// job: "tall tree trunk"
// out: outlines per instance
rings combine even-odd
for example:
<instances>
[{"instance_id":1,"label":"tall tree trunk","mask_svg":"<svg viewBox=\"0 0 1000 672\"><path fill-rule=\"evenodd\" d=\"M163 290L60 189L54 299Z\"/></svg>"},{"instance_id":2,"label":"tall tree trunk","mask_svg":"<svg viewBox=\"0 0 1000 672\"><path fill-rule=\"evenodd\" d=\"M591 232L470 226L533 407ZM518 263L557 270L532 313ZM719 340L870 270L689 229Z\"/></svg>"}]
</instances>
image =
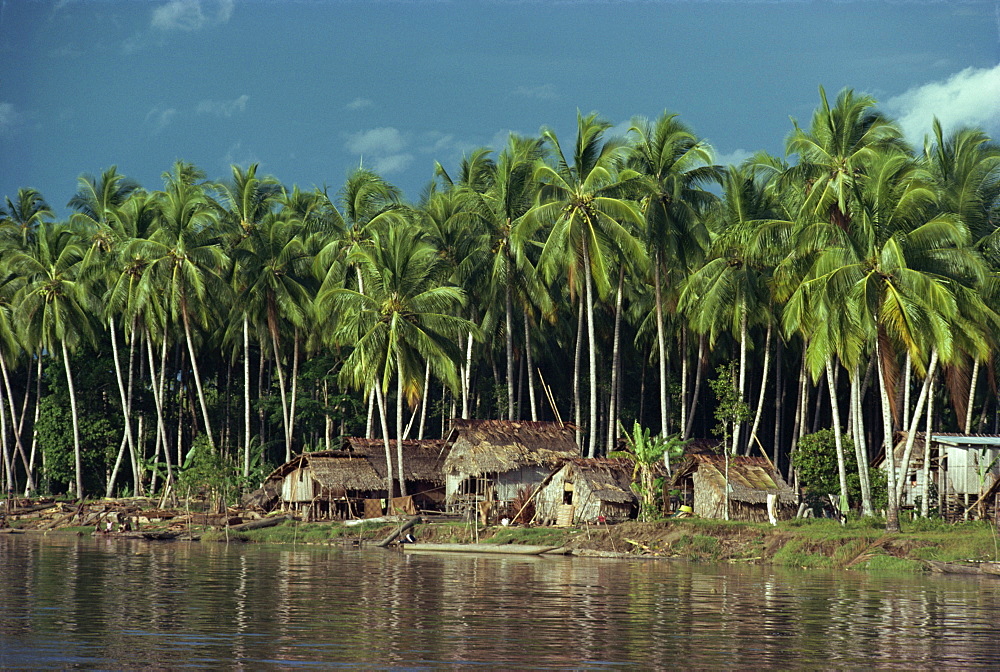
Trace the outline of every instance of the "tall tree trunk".
<instances>
[{"instance_id":1,"label":"tall tree trunk","mask_svg":"<svg viewBox=\"0 0 1000 672\"><path fill-rule=\"evenodd\" d=\"M268 320L268 327L271 339L273 359L278 379L281 404L285 450L285 462L291 461L291 445L289 411L286 390L286 385L280 353L279 336L276 322L269 309Z\"/></svg>"},{"instance_id":2,"label":"tall tree trunk","mask_svg":"<svg viewBox=\"0 0 1000 672\"><path fill-rule=\"evenodd\" d=\"M473 333L469 331L466 347L466 358L465 373L462 388L462 419L469 419L471 411L470 405L471 385L471 374L473 350Z\"/></svg>"},{"instance_id":3,"label":"tall tree trunk","mask_svg":"<svg viewBox=\"0 0 1000 672\"><path fill-rule=\"evenodd\" d=\"M393 481L392 456L390 446L390 437L387 419L386 406L383 392L381 388L381 381L377 380L374 387L379 413L383 438L384 448L386 463L386 482L387 496L390 500L393 496Z\"/></svg>"},{"instance_id":4,"label":"tall tree trunk","mask_svg":"<svg viewBox=\"0 0 1000 672\"><path fill-rule=\"evenodd\" d=\"M971 433L973 412L973 406L980 365L980 360L977 355L974 360L966 409L966 414L963 427L966 434Z\"/></svg>"},{"instance_id":5,"label":"tall tree trunk","mask_svg":"<svg viewBox=\"0 0 1000 672\"><path fill-rule=\"evenodd\" d=\"M17 420L17 415L13 397L13 392L10 383L8 369L5 358L0 355L0 371L2 371L3 381L6 391L11 417L11 424L14 431L15 444L22 461L26 474L26 480L25 493L29 493L35 489L35 483L27 454L24 448ZM12 465L16 461L12 459L11 461Z\"/></svg>"},{"instance_id":6,"label":"tall tree trunk","mask_svg":"<svg viewBox=\"0 0 1000 672\"><path fill-rule=\"evenodd\" d=\"M594 320L594 308L593 283L587 238L584 236L583 251L586 291L588 338L589 357L590 417L588 429L588 457L592 458L596 456L597 444L599 439L597 415L598 399L597 393L596 348L596 340Z\"/></svg>"},{"instance_id":7,"label":"tall tree trunk","mask_svg":"<svg viewBox=\"0 0 1000 672\"><path fill-rule=\"evenodd\" d=\"M513 324L512 288L508 278L505 288L505 331L506 365L507 401L507 420L515 420L514 369Z\"/></svg>"},{"instance_id":8,"label":"tall tree trunk","mask_svg":"<svg viewBox=\"0 0 1000 672\"><path fill-rule=\"evenodd\" d=\"M745 400L746 357L748 345L747 341L748 337L748 308L745 300L741 305L741 317L739 347L740 348L738 382L738 396L741 403ZM733 428L732 449L734 456L740 444L742 422L734 421Z\"/></svg>"},{"instance_id":9,"label":"tall tree trunk","mask_svg":"<svg viewBox=\"0 0 1000 672\"><path fill-rule=\"evenodd\" d=\"M621 320L624 276L624 263L619 270L619 280L616 295L612 361L611 372L611 387L609 405L607 443L606 453L615 450L619 411L617 403L618 398Z\"/></svg>"},{"instance_id":10,"label":"tall tree trunk","mask_svg":"<svg viewBox=\"0 0 1000 672\"><path fill-rule=\"evenodd\" d=\"M665 330L662 297L660 252L656 251L654 262L654 283L657 335L659 386L660 390L659 399L659 405L661 425L661 435L666 436L668 425L667 402L668 391L667 384L666 361L667 357L665 341Z\"/></svg>"},{"instance_id":11,"label":"tall tree trunk","mask_svg":"<svg viewBox=\"0 0 1000 672\"><path fill-rule=\"evenodd\" d=\"M243 320L244 376L243 374L244 396L244 437L243 474L244 478L249 478L251 458L251 409L250 356L249 323L248 316L244 315Z\"/></svg>"},{"instance_id":12,"label":"tall tree trunk","mask_svg":"<svg viewBox=\"0 0 1000 672\"><path fill-rule=\"evenodd\" d=\"M910 423L910 403L912 364L912 359L908 351L905 358L903 389L903 404L902 427L908 427Z\"/></svg>"},{"instance_id":13,"label":"tall tree trunk","mask_svg":"<svg viewBox=\"0 0 1000 672\"><path fill-rule=\"evenodd\" d=\"M829 389L837 458L838 474L840 492L839 501L841 513L846 513L849 509L846 472L846 464L843 446L841 419L836 382L833 369L832 358L828 357L825 364L827 381Z\"/></svg>"},{"instance_id":14,"label":"tall tree trunk","mask_svg":"<svg viewBox=\"0 0 1000 672\"><path fill-rule=\"evenodd\" d=\"M687 424L684 429L683 439L690 438L692 432L698 400L700 395L700 389L704 373L704 362L707 338L705 334L699 334L699 343L698 358L696 364L695 385L692 394L690 409L688 415Z\"/></svg>"},{"instance_id":15,"label":"tall tree trunk","mask_svg":"<svg viewBox=\"0 0 1000 672\"><path fill-rule=\"evenodd\" d=\"M924 445L924 450L922 470L923 482L921 502L921 510L920 515L925 518L929 516L930 478L930 471L931 451L934 401L934 390L932 381L927 400L927 412Z\"/></svg>"},{"instance_id":16,"label":"tall tree trunk","mask_svg":"<svg viewBox=\"0 0 1000 672\"><path fill-rule=\"evenodd\" d=\"M680 343L681 377L680 414L680 428L683 435L687 427L689 366L687 333L688 335L687 325L681 326Z\"/></svg>"},{"instance_id":17,"label":"tall tree trunk","mask_svg":"<svg viewBox=\"0 0 1000 672\"><path fill-rule=\"evenodd\" d=\"M404 384L402 366L401 352L398 349L396 353L397 393L396 418L397 446L397 467L400 495L405 497L407 493L403 461L403 445L404 435L403 416L404 394Z\"/></svg>"},{"instance_id":18,"label":"tall tree trunk","mask_svg":"<svg viewBox=\"0 0 1000 672\"><path fill-rule=\"evenodd\" d=\"M861 392L861 385L859 364L855 363L850 380L851 387L852 423L852 433L861 489L861 498L862 514L865 518L875 515L872 503L869 473L869 465L867 453Z\"/></svg>"},{"instance_id":19,"label":"tall tree trunk","mask_svg":"<svg viewBox=\"0 0 1000 672\"><path fill-rule=\"evenodd\" d=\"M127 447L131 454L135 454L135 447L131 421L131 411L121 369L114 317L109 317L109 328L114 367L122 408L125 430L123 442L111 476L108 480L106 492L106 497L111 497L119 466L123 458L124 449Z\"/></svg>"},{"instance_id":20,"label":"tall tree trunk","mask_svg":"<svg viewBox=\"0 0 1000 672\"><path fill-rule=\"evenodd\" d=\"M929 401L931 385L936 371L938 360L938 352L935 347L931 353L931 358L910 424L907 429L907 439L900 467L899 478L900 487L897 492L898 501L901 502L904 489L904 485L915 441L916 432L924 409Z\"/></svg>"},{"instance_id":21,"label":"tall tree trunk","mask_svg":"<svg viewBox=\"0 0 1000 672\"><path fill-rule=\"evenodd\" d=\"M300 355L300 340L298 337L298 329L296 328L293 333L293 347L291 391L290 389L291 398L289 407L288 426L288 440L290 449L294 447L295 437L295 426L298 376Z\"/></svg>"},{"instance_id":22,"label":"tall tree trunk","mask_svg":"<svg viewBox=\"0 0 1000 672\"><path fill-rule=\"evenodd\" d=\"M757 437L757 431L762 415L765 400L765 396L770 366L770 356L773 326L773 322L769 320L766 332L762 379L761 384L757 407L748 442L747 455L751 452L755 441L759 444ZM760 446L761 453L766 456L764 449Z\"/></svg>"},{"instance_id":23,"label":"tall tree trunk","mask_svg":"<svg viewBox=\"0 0 1000 672\"><path fill-rule=\"evenodd\" d=\"M72 376L69 353L64 340L61 344L65 370L70 398L74 443L74 451L76 482L76 496L81 501L84 497L82 463L82 455L80 441L79 420L75 389Z\"/></svg>"},{"instance_id":24,"label":"tall tree trunk","mask_svg":"<svg viewBox=\"0 0 1000 672\"><path fill-rule=\"evenodd\" d=\"M529 317L527 310L524 310L524 325L525 351L527 367L528 384L530 408L530 416L532 421L538 421L538 413L534 374L534 366L531 339Z\"/></svg>"},{"instance_id":25,"label":"tall tree trunk","mask_svg":"<svg viewBox=\"0 0 1000 672\"><path fill-rule=\"evenodd\" d=\"M154 452L154 465L155 463L155 455L159 453L161 445L165 455L165 459L168 472L168 482L172 482L172 471L170 454L164 417L164 386L167 350L167 342L165 333L161 349L161 374L157 378L153 350L153 343L147 326L145 330L145 336L147 344L147 356L149 361L151 384L157 418L157 425L156 448Z\"/></svg>"},{"instance_id":26,"label":"tall tree trunk","mask_svg":"<svg viewBox=\"0 0 1000 672\"><path fill-rule=\"evenodd\" d=\"M898 533L900 529L898 514L898 495L892 426L892 417L886 377L879 339L876 335L876 353L878 372L884 436L883 437L887 468L887 489L888 499L886 517L886 531L892 533Z\"/></svg>"},{"instance_id":27,"label":"tall tree trunk","mask_svg":"<svg viewBox=\"0 0 1000 672\"><path fill-rule=\"evenodd\" d=\"M205 398L202 387L201 379L194 348L190 326L190 322L184 299L182 298L181 312L185 333L185 339L189 356L191 360L191 365L199 402L201 409L206 433L211 450L215 453L216 449L215 442L211 427L210 419Z\"/></svg>"},{"instance_id":28,"label":"tall tree trunk","mask_svg":"<svg viewBox=\"0 0 1000 672\"><path fill-rule=\"evenodd\" d=\"M430 387L430 364L429 360L425 364L425 375L421 398L420 420L418 432L418 439L421 440L424 438L425 425Z\"/></svg>"},{"instance_id":29,"label":"tall tree trunk","mask_svg":"<svg viewBox=\"0 0 1000 672\"><path fill-rule=\"evenodd\" d=\"M574 413L574 421L576 425L576 441L579 448L583 449L582 440L582 413L580 399L580 374L582 354L582 349L584 322L584 307L582 297L578 301L578 316L577 335L575 347L573 383Z\"/></svg>"}]
</instances>

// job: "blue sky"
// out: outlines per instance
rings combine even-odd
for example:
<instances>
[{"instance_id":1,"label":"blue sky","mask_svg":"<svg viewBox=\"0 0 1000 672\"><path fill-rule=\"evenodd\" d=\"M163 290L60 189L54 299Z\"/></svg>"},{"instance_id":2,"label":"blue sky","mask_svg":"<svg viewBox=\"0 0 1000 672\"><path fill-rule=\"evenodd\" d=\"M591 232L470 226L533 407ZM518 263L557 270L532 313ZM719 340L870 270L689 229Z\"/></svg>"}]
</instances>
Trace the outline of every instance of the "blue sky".
<instances>
[{"instance_id":1,"label":"blue sky","mask_svg":"<svg viewBox=\"0 0 1000 672\"><path fill-rule=\"evenodd\" d=\"M306 189L326 185L335 192L358 162L378 170L414 201L431 177L435 159L450 168L473 147L502 145L509 130L534 135L543 126L553 127L565 146L572 144L577 111L595 111L624 129L633 115L654 117L666 109L676 113L714 146L721 162L736 161L759 149L781 154L792 117L807 125L823 85L831 97L845 87L872 94L918 143L936 114L948 126L972 123L1000 139L1000 10L996 1L897 2L584 1L560 2L265 0L0 0L0 196L14 196L19 187L38 188L61 216L81 174L97 174L112 165L150 190L160 188L162 175L178 158L197 164L212 178L228 177L230 164L260 163L262 172Z\"/></svg>"}]
</instances>

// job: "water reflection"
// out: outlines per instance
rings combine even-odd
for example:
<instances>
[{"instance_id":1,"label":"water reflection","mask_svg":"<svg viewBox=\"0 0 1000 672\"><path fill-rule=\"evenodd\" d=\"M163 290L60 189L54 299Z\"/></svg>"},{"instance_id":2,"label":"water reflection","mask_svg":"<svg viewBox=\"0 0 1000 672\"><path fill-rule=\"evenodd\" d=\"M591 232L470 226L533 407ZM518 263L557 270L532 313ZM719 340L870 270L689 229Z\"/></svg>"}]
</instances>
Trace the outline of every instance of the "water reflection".
<instances>
[{"instance_id":1,"label":"water reflection","mask_svg":"<svg viewBox=\"0 0 1000 672\"><path fill-rule=\"evenodd\" d=\"M681 563L500 556L406 555L379 550L142 542L106 539L48 538L0 535L0 667L293 667L320 663L373 668L416 668L473 664L555 669L709 667L917 668L991 666L1000 658L994 626L1000 604L1000 580L962 577L884 576L854 573L784 571L750 566L700 566Z\"/></svg>"}]
</instances>

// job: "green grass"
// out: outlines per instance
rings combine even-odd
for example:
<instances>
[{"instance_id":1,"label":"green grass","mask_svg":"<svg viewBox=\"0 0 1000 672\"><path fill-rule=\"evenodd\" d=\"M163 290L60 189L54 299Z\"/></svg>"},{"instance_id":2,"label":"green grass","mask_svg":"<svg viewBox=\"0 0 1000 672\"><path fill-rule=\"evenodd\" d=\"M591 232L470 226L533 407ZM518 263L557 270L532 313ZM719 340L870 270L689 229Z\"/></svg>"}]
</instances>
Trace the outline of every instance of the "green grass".
<instances>
[{"instance_id":1,"label":"green grass","mask_svg":"<svg viewBox=\"0 0 1000 672\"><path fill-rule=\"evenodd\" d=\"M567 539L567 533L565 529L544 527L530 528L507 528L500 528L490 539L483 539L484 543L505 544L554 545L559 546L564 544Z\"/></svg>"}]
</instances>

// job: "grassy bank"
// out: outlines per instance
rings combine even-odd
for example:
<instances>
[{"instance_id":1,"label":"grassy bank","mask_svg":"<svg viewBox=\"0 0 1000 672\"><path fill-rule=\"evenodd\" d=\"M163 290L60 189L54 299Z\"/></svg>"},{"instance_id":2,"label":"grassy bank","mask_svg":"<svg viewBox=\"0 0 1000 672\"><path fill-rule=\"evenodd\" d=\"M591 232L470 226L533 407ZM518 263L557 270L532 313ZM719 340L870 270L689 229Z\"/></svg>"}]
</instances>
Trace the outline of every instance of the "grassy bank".
<instances>
[{"instance_id":1,"label":"grassy bank","mask_svg":"<svg viewBox=\"0 0 1000 672\"><path fill-rule=\"evenodd\" d=\"M926 571L926 561L1000 560L1000 545L995 530L986 522L950 524L931 520L904 521L900 534L885 534L882 520L849 521L844 527L832 520L799 520L783 522L778 527L762 524L689 519L646 523L630 522L617 525L562 528L539 527L535 528L494 527L475 529L467 523L447 522L421 524L416 528L417 542L452 543L472 542L558 545L577 551L594 551L715 562L744 562L808 568ZM272 528L227 534L230 541L273 543L371 545L388 536L397 526L393 524L365 524L349 527L339 523L302 523L289 521ZM227 532L213 531L204 533L203 541L226 540Z\"/></svg>"}]
</instances>

